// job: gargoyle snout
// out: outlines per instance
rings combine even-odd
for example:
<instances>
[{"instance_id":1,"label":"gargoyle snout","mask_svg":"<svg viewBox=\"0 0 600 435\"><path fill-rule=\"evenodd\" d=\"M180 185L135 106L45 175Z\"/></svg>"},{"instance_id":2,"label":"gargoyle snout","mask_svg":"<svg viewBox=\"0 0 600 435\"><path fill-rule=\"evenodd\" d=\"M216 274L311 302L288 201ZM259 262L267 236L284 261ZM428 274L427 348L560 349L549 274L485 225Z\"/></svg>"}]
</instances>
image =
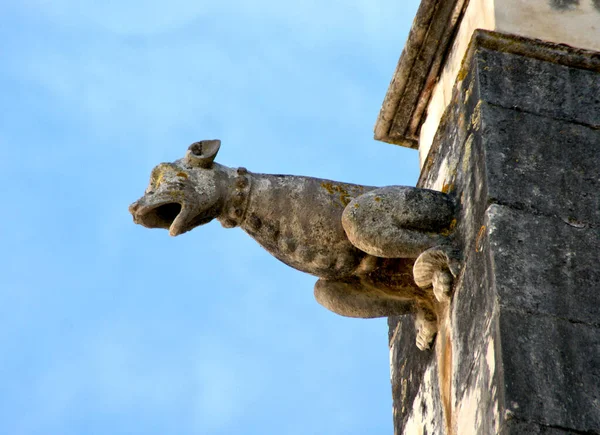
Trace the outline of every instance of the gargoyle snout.
<instances>
[{"instance_id":1,"label":"gargoyle snout","mask_svg":"<svg viewBox=\"0 0 600 435\"><path fill-rule=\"evenodd\" d=\"M129 206L129 212L133 215L135 216L136 211L139 209L139 201L137 201L133 203Z\"/></svg>"},{"instance_id":2,"label":"gargoyle snout","mask_svg":"<svg viewBox=\"0 0 600 435\"><path fill-rule=\"evenodd\" d=\"M136 201L129 206L129 211L131 214L133 218L134 223L139 224L140 222L138 218L138 214L137 213L140 208L140 205L139 201L140 200Z\"/></svg>"},{"instance_id":3,"label":"gargoyle snout","mask_svg":"<svg viewBox=\"0 0 600 435\"><path fill-rule=\"evenodd\" d=\"M148 228L158 228L169 229L170 235L178 235L191 229L194 222L193 218L196 217L190 209L185 209L183 201L175 201L170 196L166 198L144 196L129 206L129 212L132 214L134 223L139 224Z\"/></svg>"}]
</instances>

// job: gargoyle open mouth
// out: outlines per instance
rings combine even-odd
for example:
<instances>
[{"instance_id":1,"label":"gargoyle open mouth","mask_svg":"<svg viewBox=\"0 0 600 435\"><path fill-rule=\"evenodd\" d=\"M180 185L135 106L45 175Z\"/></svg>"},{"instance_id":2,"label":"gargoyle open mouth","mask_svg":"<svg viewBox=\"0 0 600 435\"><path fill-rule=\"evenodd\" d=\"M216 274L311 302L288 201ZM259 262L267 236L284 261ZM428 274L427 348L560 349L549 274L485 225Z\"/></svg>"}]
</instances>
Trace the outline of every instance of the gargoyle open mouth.
<instances>
[{"instance_id":1,"label":"gargoyle open mouth","mask_svg":"<svg viewBox=\"0 0 600 435\"><path fill-rule=\"evenodd\" d=\"M150 210L146 215L146 216L150 218L155 222L156 222L158 227L165 228L169 228L173 223L182 210L182 204L174 202L176 203L168 203L160 205Z\"/></svg>"},{"instance_id":2,"label":"gargoyle open mouth","mask_svg":"<svg viewBox=\"0 0 600 435\"><path fill-rule=\"evenodd\" d=\"M135 222L149 228L158 228L169 229L169 233L174 236L181 234L192 228L185 228L188 214L184 205L178 202L166 202L143 206L136 202L130 206L130 211L133 216Z\"/></svg>"},{"instance_id":3,"label":"gargoyle open mouth","mask_svg":"<svg viewBox=\"0 0 600 435\"><path fill-rule=\"evenodd\" d=\"M166 202L142 206L137 202L131 205L129 209L134 218L134 222L142 225L148 228L159 228L168 229L171 236L176 236L184 233L198 226L210 222L214 217L213 210L208 210L204 213L193 212L193 208L178 202Z\"/></svg>"}]
</instances>

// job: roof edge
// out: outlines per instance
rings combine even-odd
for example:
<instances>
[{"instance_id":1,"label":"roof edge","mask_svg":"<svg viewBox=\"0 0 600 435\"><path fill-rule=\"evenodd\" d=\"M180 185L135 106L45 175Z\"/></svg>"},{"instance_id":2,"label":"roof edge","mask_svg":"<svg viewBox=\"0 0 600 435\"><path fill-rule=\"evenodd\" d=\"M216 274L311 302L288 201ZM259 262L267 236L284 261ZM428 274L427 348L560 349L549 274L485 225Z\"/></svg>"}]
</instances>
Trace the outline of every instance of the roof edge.
<instances>
[{"instance_id":1,"label":"roof edge","mask_svg":"<svg viewBox=\"0 0 600 435\"><path fill-rule=\"evenodd\" d=\"M415 149L418 149L418 134L426 112L426 107L447 53L451 46L461 18L469 0L422 0L412 25L410 32L384 99L374 130L374 139Z\"/></svg>"}]
</instances>

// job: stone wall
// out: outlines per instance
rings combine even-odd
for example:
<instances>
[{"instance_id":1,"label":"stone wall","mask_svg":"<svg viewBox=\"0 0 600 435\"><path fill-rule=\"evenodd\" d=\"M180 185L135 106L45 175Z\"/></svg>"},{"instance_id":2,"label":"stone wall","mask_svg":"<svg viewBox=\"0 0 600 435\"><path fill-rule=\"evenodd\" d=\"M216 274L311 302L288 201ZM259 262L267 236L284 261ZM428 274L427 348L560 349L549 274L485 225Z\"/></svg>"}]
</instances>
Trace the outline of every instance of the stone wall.
<instances>
[{"instance_id":1,"label":"stone wall","mask_svg":"<svg viewBox=\"0 0 600 435\"><path fill-rule=\"evenodd\" d=\"M476 31L458 76L451 102L442 119L423 169L419 186L451 193L460 198L461 214L455 237L464 254L463 268L457 280L453 300L445 310L433 352L420 352L415 348L413 320L402 317L389 319L395 430L397 434L584 434L600 434L600 203L600 53L496 33Z\"/></svg>"}]
</instances>

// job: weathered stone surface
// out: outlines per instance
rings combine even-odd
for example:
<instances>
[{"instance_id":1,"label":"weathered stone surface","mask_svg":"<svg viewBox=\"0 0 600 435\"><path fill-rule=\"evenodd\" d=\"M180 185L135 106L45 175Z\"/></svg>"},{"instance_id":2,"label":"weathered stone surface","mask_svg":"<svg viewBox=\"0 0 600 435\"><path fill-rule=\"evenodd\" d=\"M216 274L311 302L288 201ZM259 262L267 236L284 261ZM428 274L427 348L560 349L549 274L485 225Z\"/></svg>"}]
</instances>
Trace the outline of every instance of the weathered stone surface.
<instances>
[{"instance_id":1,"label":"weathered stone surface","mask_svg":"<svg viewBox=\"0 0 600 435\"><path fill-rule=\"evenodd\" d=\"M474 368L485 354L489 343L492 339L496 318L497 300L494 294L488 290L494 286L494 278L489 251L486 246L480 246L480 252L473 252L466 259L463 272L456 288L451 310L453 362L452 371L453 371L452 388L455 396L459 400L465 395L465 391L468 387L468 380L472 374Z\"/></svg>"},{"instance_id":2,"label":"weathered stone surface","mask_svg":"<svg viewBox=\"0 0 600 435\"><path fill-rule=\"evenodd\" d=\"M600 252L600 229L575 226L557 217L549 217L528 213L508 207L493 205L488 212L488 235L493 255L493 273L496 278L496 290L501 306L513 310L518 310L526 314L540 314L553 316L591 325L600 326L600 270L598 266L598 256Z\"/></svg>"},{"instance_id":3,"label":"weathered stone surface","mask_svg":"<svg viewBox=\"0 0 600 435\"><path fill-rule=\"evenodd\" d=\"M495 48L494 42L473 40L451 103L444 115L418 185L452 194L458 198L457 224L453 236L463 255L463 266L456 281L454 296L435 344L436 359L412 362L426 367L401 366L404 373L437 373L440 384L435 392L430 386L430 396L437 399L452 432L458 434L600 434L600 273L597 265L600 248L600 172L600 130L595 123L600 117L597 95L582 88L597 89L600 77L596 58L586 59L580 51L549 45L545 53L543 44L533 40L529 48L521 37L514 49L506 51L506 36ZM407 411L402 422L419 420L435 418L413 410L423 390L416 394L405 396L410 402L395 405ZM401 363L393 358L407 352L394 350L391 365ZM396 421L398 433L410 434ZM451 406L444 405L450 390Z\"/></svg>"},{"instance_id":4,"label":"weathered stone surface","mask_svg":"<svg viewBox=\"0 0 600 435\"><path fill-rule=\"evenodd\" d=\"M424 286L418 286L413 279L413 261L426 250L440 244L450 245L449 236L455 221L455 200L447 194L431 190L401 186L377 188L303 176L259 174L251 173L244 168L233 169L214 162L221 145L219 139L192 143L183 159L158 165L152 172L151 179L144 196L130 206L134 221L149 228L165 228L175 237L217 218L226 229L239 226L276 258L290 266L320 278L314 286L315 299L324 307L343 316L364 318L379 317L416 312L417 331L416 344L421 349L428 348L437 330L434 295L447 296L453 277L442 268L449 268L430 255L422 256L419 270Z\"/></svg>"},{"instance_id":5,"label":"weathered stone surface","mask_svg":"<svg viewBox=\"0 0 600 435\"><path fill-rule=\"evenodd\" d=\"M481 103L480 114L482 120L482 135L485 139L484 148L495 151L486 155L489 196L495 202L534 213L555 216L574 227L582 227L600 224L600 198L596 193L600 188L600 130L573 122L568 122L549 117L530 114ZM580 110L588 110L584 103ZM600 104L597 115L600 122Z\"/></svg>"},{"instance_id":6,"label":"weathered stone surface","mask_svg":"<svg viewBox=\"0 0 600 435\"><path fill-rule=\"evenodd\" d=\"M477 355L467 376L461 379L463 385L459 390L455 390L453 409L451 415L452 425L456 432L462 435L481 434L498 434L503 420L500 404L502 392L502 376L497 359L501 353L499 336L496 332L496 326L493 322L483 334L485 342L472 352ZM462 354L457 355L457 360L466 354ZM455 376L454 380L458 380L460 376Z\"/></svg>"},{"instance_id":7,"label":"weathered stone surface","mask_svg":"<svg viewBox=\"0 0 600 435\"><path fill-rule=\"evenodd\" d=\"M348 238L354 246L372 255L387 258L416 258L426 249L446 242L444 232L449 233L449 228L455 215L455 204L452 197L441 192L427 189L417 189L401 186L389 186L367 192L349 202L342 214L342 223Z\"/></svg>"},{"instance_id":8,"label":"weathered stone surface","mask_svg":"<svg viewBox=\"0 0 600 435\"><path fill-rule=\"evenodd\" d=\"M597 71L575 68L562 64L511 53L499 53L482 47L477 58L478 69L486 68L485 74L481 74L479 84L481 96L487 102L504 107L591 126L600 126L600 78Z\"/></svg>"},{"instance_id":9,"label":"weathered stone surface","mask_svg":"<svg viewBox=\"0 0 600 435\"><path fill-rule=\"evenodd\" d=\"M500 432L501 435L581 435L582 431L576 431L547 426L529 422L524 422L514 418L507 421Z\"/></svg>"},{"instance_id":10,"label":"weathered stone surface","mask_svg":"<svg viewBox=\"0 0 600 435\"><path fill-rule=\"evenodd\" d=\"M422 0L412 25L409 36L386 95L375 128L375 139L414 148L418 148L418 128L438 72L443 65L443 57L452 41L454 26L459 21L465 0L452 0L440 2L439 0Z\"/></svg>"},{"instance_id":11,"label":"weathered stone surface","mask_svg":"<svg viewBox=\"0 0 600 435\"><path fill-rule=\"evenodd\" d=\"M550 316L533 315L519 311L504 309L500 315L500 333L502 337L502 360L504 375L506 409L517 418L546 425L579 431L585 433L600 433L600 328Z\"/></svg>"},{"instance_id":12,"label":"weathered stone surface","mask_svg":"<svg viewBox=\"0 0 600 435\"><path fill-rule=\"evenodd\" d=\"M450 0L423 0L421 4L382 106L375 128L375 139L414 148L419 147L422 162L424 162L441 119L448 105L454 84L461 73L461 61L465 56L471 37L476 29L485 29L496 35L501 32L510 36L510 44L505 44L504 50L518 52L513 35L555 42L556 47L566 44L591 50L600 50L599 0L528 0L505 0L501 2L490 0L464 1ZM508 78L511 86L527 87L527 77L513 78L521 73L514 68L514 75ZM554 76L560 86L560 76ZM543 99L543 92L538 96ZM588 96L598 94L591 92Z\"/></svg>"},{"instance_id":13,"label":"weathered stone surface","mask_svg":"<svg viewBox=\"0 0 600 435\"><path fill-rule=\"evenodd\" d=\"M404 424L402 431L407 434L424 434L432 435L444 433L446 425L440 392L438 387L440 382L438 368L434 363L427 366L423 375L419 390L412 404L412 408Z\"/></svg>"},{"instance_id":14,"label":"weathered stone surface","mask_svg":"<svg viewBox=\"0 0 600 435\"><path fill-rule=\"evenodd\" d=\"M435 359L435 353L431 351L417 352L409 350L414 349L415 335L414 321L407 316L399 316L389 319L390 333L390 370L392 390L394 427L397 434L403 433L413 409L413 404L420 390L426 370Z\"/></svg>"}]
</instances>

